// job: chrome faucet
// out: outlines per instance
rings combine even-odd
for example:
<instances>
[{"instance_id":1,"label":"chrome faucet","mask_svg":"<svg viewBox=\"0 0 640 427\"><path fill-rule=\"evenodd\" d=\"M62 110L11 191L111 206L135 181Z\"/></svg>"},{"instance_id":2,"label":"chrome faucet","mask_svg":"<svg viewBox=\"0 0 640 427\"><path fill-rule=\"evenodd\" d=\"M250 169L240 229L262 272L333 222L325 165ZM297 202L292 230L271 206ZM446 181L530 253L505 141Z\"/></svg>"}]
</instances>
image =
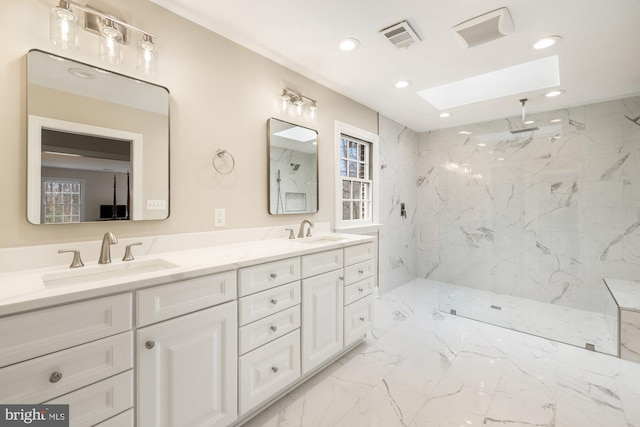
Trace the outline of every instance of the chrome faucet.
<instances>
[{"instance_id":1,"label":"chrome faucet","mask_svg":"<svg viewBox=\"0 0 640 427\"><path fill-rule=\"evenodd\" d=\"M314 226L313 222L307 219L303 220L300 226L299 232L297 236L298 238L302 238L305 237L304 231L305 225L305 224L309 224L309 228L307 232L306 237L312 237L311 232L311 228L315 227Z\"/></svg>"},{"instance_id":2,"label":"chrome faucet","mask_svg":"<svg viewBox=\"0 0 640 427\"><path fill-rule=\"evenodd\" d=\"M100 255L98 263L101 264L106 264L111 263L110 245L119 243L118 242L117 238L113 232L107 232L104 236L102 242Z\"/></svg>"}]
</instances>

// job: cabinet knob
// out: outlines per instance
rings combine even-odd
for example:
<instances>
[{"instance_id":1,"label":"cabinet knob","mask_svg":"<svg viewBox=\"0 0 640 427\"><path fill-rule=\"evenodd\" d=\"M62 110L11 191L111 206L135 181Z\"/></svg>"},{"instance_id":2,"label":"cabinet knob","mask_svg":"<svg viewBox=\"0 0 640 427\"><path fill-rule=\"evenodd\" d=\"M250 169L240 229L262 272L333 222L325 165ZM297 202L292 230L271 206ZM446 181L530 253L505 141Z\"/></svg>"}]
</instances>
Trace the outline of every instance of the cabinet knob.
<instances>
[{"instance_id":1,"label":"cabinet knob","mask_svg":"<svg viewBox=\"0 0 640 427\"><path fill-rule=\"evenodd\" d=\"M270 327L271 331L276 332L278 328L276 327L278 326L273 325Z\"/></svg>"},{"instance_id":2,"label":"cabinet knob","mask_svg":"<svg viewBox=\"0 0 640 427\"><path fill-rule=\"evenodd\" d=\"M276 305L278 302L279 301L275 298L272 298L274 299L270 299L272 300L270 301L272 305Z\"/></svg>"},{"instance_id":3,"label":"cabinet knob","mask_svg":"<svg viewBox=\"0 0 640 427\"><path fill-rule=\"evenodd\" d=\"M342 281L344 280L344 277L343 276L339 276L339 280Z\"/></svg>"},{"instance_id":4,"label":"cabinet knob","mask_svg":"<svg viewBox=\"0 0 640 427\"><path fill-rule=\"evenodd\" d=\"M363 288L358 288L358 290L361 294L364 290Z\"/></svg>"},{"instance_id":5,"label":"cabinet knob","mask_svg":"<svg viewBox=\"0 0 640 427\"><path fill-rule=\"evenodd\" d=\"M274 366L270 369L275 373L277 373L279 369L277 366Z\"/></svg>"},{"instance_id":6,"label":"cabinet knob","mask_svg":"<svg viewBox=\"0 0 640 427\"><path fill-rule=\"evenodd\" d=\"M50 375L49 380L52 383L56 383L62 379L62 373L55 371L57 372L54 372Z\"/></svg>"},{"instance_id":7,"label":"cabinet knob","mask_svg":"<svg viewBox=\"0 0 640 427\"><path fill-rule=\"evenodd\" d=\"M364 274L364 270L362 269L360 269L358 270L359 274Z\"/></svg>"},{"instance_id":8,"label":"cabinet knob","mask_svg":"<svg viewBox=\"0 0 640 427\"><path fill-rule=\"evenodd\" d=\"M150 349L154 348L155 344L155 342L153 341L148 341L145 343L145 347L148 349Z\"/></svg>"},{"instance_id":9,"label":"cabinet knob","mask_svg":"<svg viewBox=\"0 0 640 427\"><path fill-rule=\"evenodd\" d=\"M270 276L272 279L276 279L277 277L277 273L271 273Z\"/></svg>"},{"instance_id":10,"label":"cabinet knob","mask_svg":"<svg viewBox=\"0 0 640 427\"><path fill-rule=\"evenodd\" d=\"M362 323L363 321L364 323L365 319L364 317L360 317L359 319Z\"/></svg>"}]
</instances>

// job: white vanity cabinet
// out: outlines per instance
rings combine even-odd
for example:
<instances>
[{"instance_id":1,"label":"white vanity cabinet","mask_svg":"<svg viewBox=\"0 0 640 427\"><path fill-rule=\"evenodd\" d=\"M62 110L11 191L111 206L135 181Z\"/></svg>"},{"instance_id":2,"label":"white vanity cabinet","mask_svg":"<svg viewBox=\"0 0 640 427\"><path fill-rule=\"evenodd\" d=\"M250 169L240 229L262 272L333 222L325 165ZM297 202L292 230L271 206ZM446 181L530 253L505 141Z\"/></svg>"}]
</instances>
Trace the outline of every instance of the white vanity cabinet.
<instances>
[{"instance_id":1,"label":"white vanity cabinet","mask_svg":"<svg viewBox=\"0 0 640 427\"><path fill-rule=\"evenodd\" d=\"M305 277L302 281L302 373L306 374L322 364L340 351L343 347L343 249L339 249L302 256L302 270Z\"/></svg>"},{"instance_id":2,"label":"white vanity cabinet","mask_svg":"<svg viewBox=\"0 0 640 427\"><path fill-rule=\"evenodd\" d=\"M373 311L374 304L373 297L373 290L375 286L375 275L374 248L374 244L370 242L344 248L344 345L347 346L355 342L368 332L372 331L374 322Z\"/></svg>"},{"instance_id":3,"label":"white vanity cabinet","mask_svg":"<svg viewBox=\"0 0 640 427\"><path fill-rule=\"evenodd\" d=\"M239 397L238 406L240 415L247 413L284 389L300 377L300 304L301 300L300 281L300 257L294 257L242 268L238 271L239 307L239 332L240 352L238 377Z\"/></svg>"},{"instance_id":4,"label":"white vanity cabinet","mask_svg":"<svg viewBox=\"0 0 640 427\"><path fill-rule=\"evenodd\" d=\"M133 377L132 318L131 293L112 296L0 318L0 335L3 341L0 351L0 402L5 404L16 403L51 403L72 405L70 412L70 425L75 427L95 425L133 407Z\"/></svg>"},{"instance_id":5,"label":"white vanity cabinet","mask_svg":"<svg viewBox=\"0 0 640 427\"><path fill-rule=\"evenodd\" d=\"M237 312L235 270L142 290L137 295L138 319L163 319L169 315L175 318L139 328L136 333L137 371L138 384L137 395L137 426L227 426L237 418ZM226 303L192 312L208 304L222 302L231 299ZM157 301L153 305L147 301Z\"/></svg>"}]
</instances>

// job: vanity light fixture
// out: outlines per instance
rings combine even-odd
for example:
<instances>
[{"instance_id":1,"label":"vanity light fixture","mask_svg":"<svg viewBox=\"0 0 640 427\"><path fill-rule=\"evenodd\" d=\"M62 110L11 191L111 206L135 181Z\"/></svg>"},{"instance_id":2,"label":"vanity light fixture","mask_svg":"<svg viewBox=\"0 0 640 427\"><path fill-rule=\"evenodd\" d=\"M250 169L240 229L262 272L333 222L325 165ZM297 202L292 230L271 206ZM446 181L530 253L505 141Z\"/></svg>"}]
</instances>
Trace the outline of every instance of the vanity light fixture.
<instances>
[{"instance_id":1,"label":"vanity light fixture","mask_svg":"<svg viewBox=\"0 0 640 427\"><path fill-rule=\"evenodd\" d=\"M50 19L50 39L51 43L65 50L78 49L77 37L78 33L78 10L84 12L83 17L84 30L99 35L98 55L104 61L110 64L121 64L124 60L124 45L127 45L132 33L138 33L141 38L138 44L138 58L137 69L149 75L154 75L157 71L158 50L155 41L156 37L115 17L106 14L89 6L83 5L71 0L59 0L58 5L51 10Z\"/></svg>"},{"instance_id":2,"label":"vanity light fixture","mask_svg":"<svg viewBox=\"0 0 640 427\"><path fill-rule=\"evenodd\" d=\"M282 108L282 112L287 115L297 119L307 120L313 123L317 122L317 101L304 95L301 93L288 88L283 88L281 96Z\"/></svg>"},{"instance_id":3,"label":"vanity light fixture","mask_svg":"<svg viewBox=\"0 0 640 427\"><path fill-rule=\"evenodd\" d=\"M561 95L566 92L563 90L553 90L544 94L545 97L555 97Z\"/></svg>"}]
</instances>

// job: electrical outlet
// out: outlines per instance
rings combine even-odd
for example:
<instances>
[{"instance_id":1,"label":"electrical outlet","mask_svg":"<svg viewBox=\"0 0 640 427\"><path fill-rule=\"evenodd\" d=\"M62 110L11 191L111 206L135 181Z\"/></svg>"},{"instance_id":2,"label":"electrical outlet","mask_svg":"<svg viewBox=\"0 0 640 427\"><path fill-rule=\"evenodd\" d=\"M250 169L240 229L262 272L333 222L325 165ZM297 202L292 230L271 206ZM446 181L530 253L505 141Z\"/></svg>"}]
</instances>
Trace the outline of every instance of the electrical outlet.
<instances>
[{"instance_id":1,"label":"electrical outlet","mask_svg":"<svg viewBox=\"0 0 640 427\"><path fill-rule=\"evenodd\" d=\"M217 227L224 227L225 225L225 209L215 209L214 212L214 226Z\"/></svg>"},{"instance_id":2,"label":"electrical outlet","mask_svg":"<svg viewBox=\"0 0 640 427\"><path fill-rule=\"evenodd\" d=\"M166 210L166 200L147 200L147 210Z\"/></svg>"}]
</instances>

